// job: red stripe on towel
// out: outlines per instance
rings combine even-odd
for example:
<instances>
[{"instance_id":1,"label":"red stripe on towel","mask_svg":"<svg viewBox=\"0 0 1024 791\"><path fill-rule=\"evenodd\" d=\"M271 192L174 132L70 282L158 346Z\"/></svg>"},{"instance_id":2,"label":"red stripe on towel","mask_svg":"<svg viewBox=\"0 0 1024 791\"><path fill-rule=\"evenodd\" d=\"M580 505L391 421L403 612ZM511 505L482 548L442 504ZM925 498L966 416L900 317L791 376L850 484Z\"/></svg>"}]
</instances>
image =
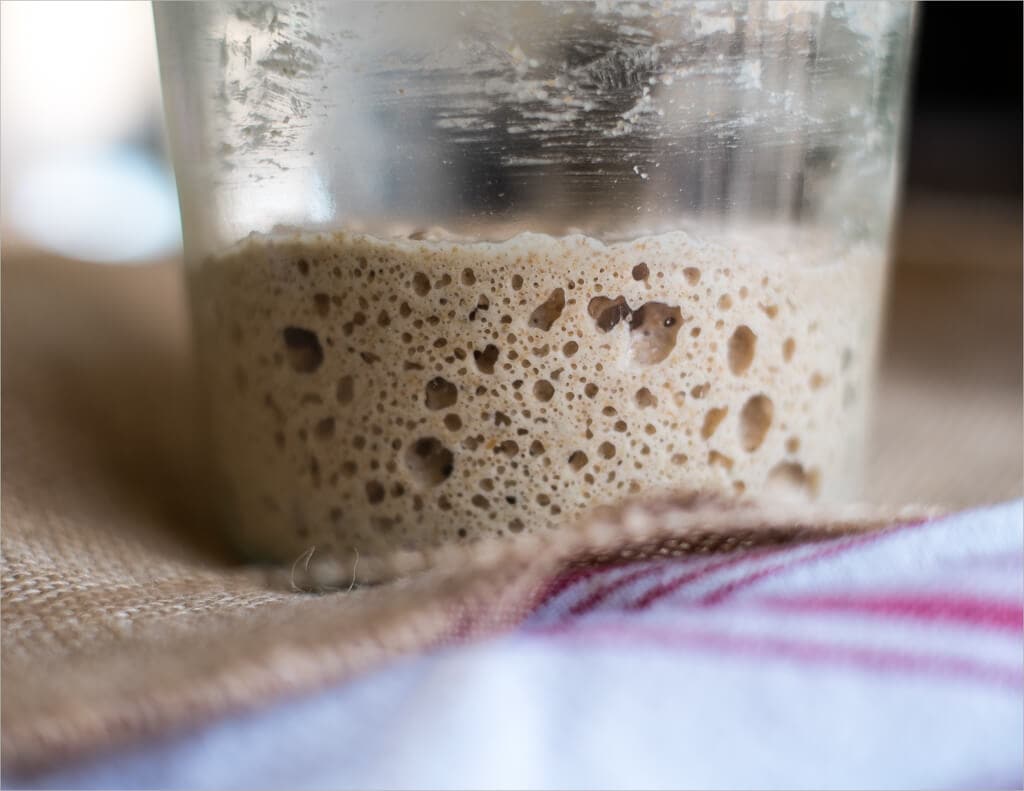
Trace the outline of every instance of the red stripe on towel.
<instances>
[{"instance_id":1,"label":"red stripe on towel","mask_svg":"<svg viewBox=\"0 0 1024 791\"><path fill-rule=\"evenodd\" d=\"M1002 631L1021 632L1024 628L1024 605L1019 601L985 598L939 593L924 593L838 594L831 593L793 596L772 596L757 600L757 604L788 611L833 613L838 612L914 619L924 621L947 622L987 627Z\"/></svg>"},{"instance_id":2,"label":"red stripe on towel","mask_svg":"<svg viewBox=\"0 0 1024 791\"><path fill-rule=\"evenodd\" d=\"M720 653L762 661L766 659L783 659L807 664L849 667L885 675L904 673L940 676L965 681L985 683L1012 689L1019 695L1024 678L1021 669L995 663L981 662L962 657L934 655L770 637L729 634L707 630L688 630L629 624L579 624L564 622L529 630L535 634L591 644L595 641L633 648L641 644L673 649L690 649Z\"/></svg>"}]
</instances>

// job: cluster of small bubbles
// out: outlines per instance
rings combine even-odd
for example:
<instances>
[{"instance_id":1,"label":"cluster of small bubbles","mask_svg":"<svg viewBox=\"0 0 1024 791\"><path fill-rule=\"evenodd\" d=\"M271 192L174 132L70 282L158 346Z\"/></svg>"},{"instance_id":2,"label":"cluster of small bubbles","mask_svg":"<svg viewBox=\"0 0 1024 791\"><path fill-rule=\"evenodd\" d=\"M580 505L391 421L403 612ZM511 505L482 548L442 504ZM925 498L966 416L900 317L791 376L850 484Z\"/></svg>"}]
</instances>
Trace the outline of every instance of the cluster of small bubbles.
<instances>
[{"instance_id":1,"label":"cluster of small bubbles","mask_svg":"<svg viewBox=\"0 0 1024 791\"><path fill-rule=\"evenodd\" d=\"M533 531L555 523L553 517L643 486L712 481L718 489L738 494L764 486L814 498L820 489L822 456L814 422L801 416L813 399L844 407L856 403L860 360L853 357L853 343L832 345L830 357L818 351L828 325L821 316L801 314L795 298L773 284L741 281L742 268L708 267L700 254L683 258L703 266L682 266L661 251L642 248L626 260L588 248L577 258L526 245L513 254L434 244L425 236L421 247L404 249L365 240L297 246L302 255L277 255L299 273L274 282L275 300L297 297L287 310L266 310L264 316L228 305L222 323L226 340L245 353L272 337L243 365L230 365L225 376L237 398L254 401L281 473L261 488L282 515L299 508L304 536L314 540L317 519L330 521L334 536L393 532L415 544L417 531L448 538ZM801 356L788 333L806 332L820 317L818 339L803 340ZM551 240L565 252L576 242ZM288 504L316 501L316 508ZM268 323L285 314L289 323ZM301 485L305 497L289 494Z\"/></svg>"}]
</instances>

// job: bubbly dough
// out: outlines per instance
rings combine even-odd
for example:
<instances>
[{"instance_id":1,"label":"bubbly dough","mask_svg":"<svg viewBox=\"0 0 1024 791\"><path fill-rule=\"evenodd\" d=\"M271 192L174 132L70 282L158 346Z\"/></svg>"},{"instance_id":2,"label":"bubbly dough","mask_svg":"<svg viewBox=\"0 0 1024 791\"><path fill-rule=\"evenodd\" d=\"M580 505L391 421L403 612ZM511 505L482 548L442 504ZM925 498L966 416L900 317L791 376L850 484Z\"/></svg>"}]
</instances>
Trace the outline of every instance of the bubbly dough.
<instances>
[{"instance_id":1,"label":"bubbly dough","mask_svg":"<svg viewBox=\"0 0 1024 791\"><path fill-rule=\"evenodd\" d=\"M855 494L878 321L884 254L867 248L835 253L818 239L755 233L710 236L675 232L609 244L581 235L522 234L501 243L419 238L385 241L362 233L255 236L199 265L192 284L215 451L226 479L239 542L255 556L289 562L312 545L321 552L381 557L392 551L556 528L589 508L640 492L679 488L803 498L845 499Z\"/></svg>"}]
</instances>

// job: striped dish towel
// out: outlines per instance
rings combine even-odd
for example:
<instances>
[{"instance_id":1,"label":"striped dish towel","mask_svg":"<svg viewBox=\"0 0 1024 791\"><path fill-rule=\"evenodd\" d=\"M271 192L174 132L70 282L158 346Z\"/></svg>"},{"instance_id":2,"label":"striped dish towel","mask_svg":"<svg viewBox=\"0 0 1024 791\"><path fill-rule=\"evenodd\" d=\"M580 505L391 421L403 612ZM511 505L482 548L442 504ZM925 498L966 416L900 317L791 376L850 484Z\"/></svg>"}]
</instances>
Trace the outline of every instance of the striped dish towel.
<instances>
[{"instance_id":1,"label":"striped dish towel","mask_svg":"<svg viewBox=\"0 0 1024 791\"><path fill-rule=\"evenodd\" d=\"M1021 788L1024 733L1021 603L1024 599L1022 505L1017 502L829 542L700 557L675 558L569 571L549 583L538 607L516 631L485 643L447 648L401 662L318 695L213 726L175 741L38 779L32 785L116 787L470 788Z\"/></svg>"},{"instance_id":2,"label":"striped dish towel","mask_svg":"<svg viewBox=\"0 0 1024 791\"><path fill-rule=\"evenodd\" d=\"M1022 584L1020 531L996 530L983 519L962 517L900 526L891 530L819 544L763 549L722 556L665 560L580 569L554 580L526 627L526 634L591 645L655 645L671 650L705 651L726 656L784 660L808 668L850 668L881 676L908 672L1019 689L1021 681Z\"/></svg>"},{"instance_id":3,"label":"striped dish towel","mask_svg":"<svg viewBox=\"0 0 1024 791\"><path fill-rule=\"evenodd\" d=\"M751 551L727 556L665 560L573 571L554 581L517 641L557 647L566 656L587 657L575 689L598 688L614 702L635 694L636 702L607 708L647 723L632 766L638 786L746 787L1021 787L1024 587L1020 502L821 544ZM596 679L605 664L619 669L614 678ZM591 746L597 745L602 725L592 724ZM644 767L650 762L660 768L651 775ZM600 706L590 714L601 724Z\"/></svg>"}]
</instances>

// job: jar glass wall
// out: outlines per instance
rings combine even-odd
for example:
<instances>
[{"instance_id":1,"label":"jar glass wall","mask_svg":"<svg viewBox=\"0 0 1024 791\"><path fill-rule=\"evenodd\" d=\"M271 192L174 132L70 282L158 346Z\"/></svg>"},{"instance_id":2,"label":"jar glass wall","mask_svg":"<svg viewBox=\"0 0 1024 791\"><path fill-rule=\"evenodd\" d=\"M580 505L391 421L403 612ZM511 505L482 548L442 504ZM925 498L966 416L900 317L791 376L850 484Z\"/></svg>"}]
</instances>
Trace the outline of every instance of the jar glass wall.
<instances>
[{"instance_id":1,"label":"jar glass wall","mask_svg":"<svg viewBox=\"0 0 1024 791\"><path fill-rule=\"evenodd\" d=\"M841 501L856 498L883 293L886 247L897 188L900 131L914 8L903 2L371 3L156 3L162 74L181 203L191 290L213 442L239 543L255 555L289 561L313 544L342 564L357 551L386 570L395 551L424 552L455 542L551 530L597 505L642 492L700 488L723 494Z\"/></svg>"}]
</instances>

